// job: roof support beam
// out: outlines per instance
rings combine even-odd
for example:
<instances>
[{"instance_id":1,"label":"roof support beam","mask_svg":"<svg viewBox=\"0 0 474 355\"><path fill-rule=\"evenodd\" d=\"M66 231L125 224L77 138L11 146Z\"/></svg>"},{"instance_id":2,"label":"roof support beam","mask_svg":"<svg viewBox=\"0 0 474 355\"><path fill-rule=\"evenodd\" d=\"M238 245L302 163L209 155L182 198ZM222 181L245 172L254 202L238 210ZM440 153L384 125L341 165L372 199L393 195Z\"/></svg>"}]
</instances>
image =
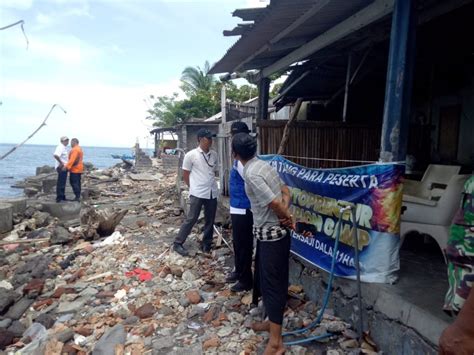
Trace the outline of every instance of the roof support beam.
<instances>
[{"instance_id":1,"label":"roof support beam","mask_svg":"<svg viewBox=\"0 0 474 355\"><path fill-rule=\"evenodd\" d=\"M257 56L269 49L281 39L308 20L308 19L314 15L330 2L330 0L322 0L317 3L308 11L300 17L289 26L279 33L268 42L250 56L237 65L234 69L234 71L238 71L242 66L250 61Z\"/></svg>"},{"instance_id":2,"label":"roof support beam","mask_svg":"<svg viewBox=\"0 0 474 355\"><path fill-rule=\"evenodd\" d=\"M353 32L354 32L383 17L392 12L394 0L377 0L366 7L312 40L271 65L265 68L261 72L262 77L267 77L274 73L286 68L292 64L306 58L310 55L322 49Z\"/></svg>"}]
</instances>

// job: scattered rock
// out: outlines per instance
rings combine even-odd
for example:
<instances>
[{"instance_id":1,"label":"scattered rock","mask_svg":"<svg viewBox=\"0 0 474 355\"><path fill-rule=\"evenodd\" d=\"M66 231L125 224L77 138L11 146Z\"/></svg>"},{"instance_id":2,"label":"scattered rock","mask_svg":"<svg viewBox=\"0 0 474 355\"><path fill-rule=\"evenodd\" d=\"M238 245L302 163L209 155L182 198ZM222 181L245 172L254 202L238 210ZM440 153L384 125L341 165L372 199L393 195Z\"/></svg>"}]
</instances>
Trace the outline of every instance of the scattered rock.
<instances>
[{"instance_id":1,"label":"scattered rock","mask_svg":"<svg viewBox=\"0 0 474 355\"><path fill-rule=\"evenodd\" d=\"M135 316L139 317L141 319L149 318L153 316L156 312L156 310L154 306L150 303L147 303L140 307L134 312Z\"/></svg>"},{"instance_id":2,"label":"scattered rock","mask_svg":"<svg viewBox=\"0 0 474 355\"><path fill-rule=\"evenodd\" d=\"M201 301L201 297L198 290L190 290L185 293L188 301L192 304L197 304Z\"/></svg>"},{"instance_id":3,"label":"scattered rock","mask_svg":"<svg viewBox=\"0 0 474 355\"><path fill-rule=\"evenodd\" d=\"M26 327L18 320L16 320L12 322L12 323L8 328L7 330L13 334L14 334L14 336L18 338L22 336L26 329Z\"/></svg>"},{"instance_id":4,"label":"scattered rock","mask_svg":"<svg viewBox=\"0 0 474 355\"><path fill-rule=\"evenodd\" d=\"M51 244L65 244L71 241L71 237L69 232L65 228L61 226L57 226L54 230L51 239Z\"/></svg>"},{"instance_id":5,"label":"scattered rock","mask_svg":"<svg viewBox=\"0 0 474 355\"><path fill-rule=\"evenodd\" d=\"M126 334L125 329L122 324L118 324L106 331L105 333L99 340L95 346L92 355L115 355L115 347L118 345L124 344L126 340Z\"/></svg>"},{"instance_id":6,"label":"scattered rock","mask_svg":"<svg viewBox=\"0 0 474 355\"><path fill-rule=\"evenodd\" d=\"M41 279L32 279L23 289L23 294L28 296L30 298L34 298L38 297L41 293L43 289L45 282L45 280Z\"/></svg>"},{"instance_id":7,"label":"scattered rock","mask_svg":"<svg viewBox=\"0 0 474 355\"><path fill-rule=\"evenodd\" d=\"M215 348L219 346L220 345L220 341L219 338L215 337L209 339L205 341L204 340L203 346L203 350L205 351L211 348Z\"/></svg>"},{"instance_id":8,"label":"scattered rock","mask_svg":"<svg viewBox=\"0 0 474 355\"><path fill-rule=\"evenodd\" d=\"M41 313L35 320L35 322L41 324L47 329L51 328L54 324L55 323L55 319L50 315L46 313Z\"/></svg>"},{"instance_id":9,"label":"scattered rock","mask_svg":"<svg viewBox=\"0 0 474 355\"><path fill-rule=\"evenodd\" d=\"M12 344L15 336L14 335L14 334L7 330L3 329L0 328L0 350L5 350L5 349L8 345Z\"/></svg>"},{"instance_id":10,"label":"scattered rock","mask_svg":"<svg viewBox=\"0 0 474 355\"><path fill-rule=\"evenodd\" d=\"M9 289L3 288L5 287L0 287L0 313L4 313L14 302L18 297L19 295L13 291Z\"/></svg>"},{"instance_id":11,"label":"scattered rock","mask_svg":"<svg viewBox=\"0 0 474 355\"><path fill-rule=\"evenodd\" d=\"M8 312L5 315L6 318L9 318L13 320L16 320L20 319L25 312L34 301L34 300L27 297L23 297L23 298L16 302L13 306L9 308Z\"/></svg>"}]
</instances>

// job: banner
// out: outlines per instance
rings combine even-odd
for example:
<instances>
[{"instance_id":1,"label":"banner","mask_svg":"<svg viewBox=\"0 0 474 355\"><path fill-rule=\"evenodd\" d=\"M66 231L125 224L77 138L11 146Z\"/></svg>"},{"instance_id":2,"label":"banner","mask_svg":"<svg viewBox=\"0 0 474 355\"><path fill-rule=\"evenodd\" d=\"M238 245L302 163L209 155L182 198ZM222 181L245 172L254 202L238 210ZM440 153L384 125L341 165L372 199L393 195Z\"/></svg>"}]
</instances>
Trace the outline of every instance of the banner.
<instances>
[{"instance_id":1,"label":"banner","mask_svg":"<svg viewBox=\"0 0 474 355\"><path fill-rule=\"evenodd\" d=\"M391 283L397 280L396 273L399 269L399 250L400 240L399 235L400 215L402 200L402 177L405 166L397 164L375 164L337 169L313 169L300 166L276 155L259 156L269 162L278 172L281 178L291 191L291 204L290 209L297 222L303 222L312 225L314 236L305 237L293 231L292 236L291 252L312 264L327 271L330 271L340 207L350 205L356 209L356 224L359 241L359 258L361 270L361 280L367 282ZM343 215L339 246L337 252L335 274L337 276L355 279L356 273L354 258L352 215L350 210Z\"/></svg>"}]
</instances>

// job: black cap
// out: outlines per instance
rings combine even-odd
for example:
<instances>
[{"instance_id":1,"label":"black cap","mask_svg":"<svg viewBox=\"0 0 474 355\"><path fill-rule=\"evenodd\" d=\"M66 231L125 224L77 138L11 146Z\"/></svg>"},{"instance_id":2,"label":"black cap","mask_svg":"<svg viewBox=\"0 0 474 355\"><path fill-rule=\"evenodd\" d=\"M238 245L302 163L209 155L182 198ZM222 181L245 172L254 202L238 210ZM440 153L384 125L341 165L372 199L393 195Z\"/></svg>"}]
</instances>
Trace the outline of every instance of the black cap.
<instances>
[{"instance_id":1,"label":"black cap","mask_svg":"<svg viewBox=\"0 0 474 355\"><path fill-rule=\"evenodd\" d=\"M233 136L231 145L232 147L232 151L237 154L244 159L249 159L255 156L257 148L257 142L255 138L246 133L238 133Z\"/></svg>"},{"instance_id":2,"label":"black cap","mask_svg":"<svg viewBox=\"0 0 474 355\"><path fill-rule=\"evenodd\" d=\"M209 138L216 137L216 134L212 133L209 129L202 128L200 129L199 129L197 133L197 137L198 139L204 137Z\"/></svg>"},{"instance_id":3,"label":"black cap","mask_svg":"<svg viewBox=\"0 0 474 355\"><path fill-rule=\"evenodd\" d=\"M231 128L231 134L233 135L239 133L249 133L251 132L248 127L246 123L244 122L238 121L236 121L232 123Z\"/></svg>"}]
</instances>

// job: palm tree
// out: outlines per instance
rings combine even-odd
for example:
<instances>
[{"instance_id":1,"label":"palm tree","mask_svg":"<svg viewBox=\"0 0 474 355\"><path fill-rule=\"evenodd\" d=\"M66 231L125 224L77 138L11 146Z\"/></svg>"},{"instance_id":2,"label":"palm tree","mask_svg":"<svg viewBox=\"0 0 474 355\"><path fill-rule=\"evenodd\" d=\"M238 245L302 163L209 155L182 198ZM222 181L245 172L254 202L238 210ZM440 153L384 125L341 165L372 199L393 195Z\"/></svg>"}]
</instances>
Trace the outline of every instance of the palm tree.
<instances>
[{"instance_id":1,"label":"palm tree","mask_svg":"<svg viewBox=\"0 0 474 355\"><path fill-rule=\"evenodd\" d=\"M183 70L181 78L182 85L181 87L184 92L190 96L194 95L199 92L206 92L211 93L212 88L215 82L213 75L209 74L210 66L209 62L206 61L202 70L199 66L195 67L187 67Z\"/></svg>"}]
</instances>

